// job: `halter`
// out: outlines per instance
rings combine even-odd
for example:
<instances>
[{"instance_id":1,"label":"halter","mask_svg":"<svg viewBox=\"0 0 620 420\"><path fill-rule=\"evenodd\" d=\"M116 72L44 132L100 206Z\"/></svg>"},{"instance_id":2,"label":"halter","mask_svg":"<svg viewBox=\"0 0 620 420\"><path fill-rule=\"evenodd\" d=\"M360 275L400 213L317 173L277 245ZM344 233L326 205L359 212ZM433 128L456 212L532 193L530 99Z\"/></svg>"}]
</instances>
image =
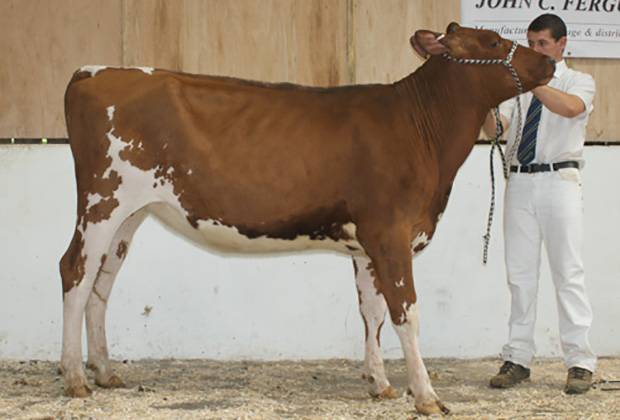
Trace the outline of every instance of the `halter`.
<instances>
[{"instance_id":1,"label":"halter","mask_svg":"<svg viewBox=\"0 0 620 420\"><path fill-rule=\"evenodd\" d=\"M505 59L478 59L456 58L446 52L442 54L442 57L446 58L447 60L455 62L459 64L466 64L483 65L500 64L508 68L517 86L518 93L519 95L523 93L523 87L520 78L511 63L515 52L519 46L517 42L513 41L511 47Z\"/></svg>"},{"instance_id":2,"label":"halter","mask_svg":"<svg viewBox=\"0 0 620 420\"><path fill-rule=\"evenodd\" d=\"M505 59L475 59L455 58L446 52L441 55L446 59L461 64L485 65L498 64L505 66L509 70L518 90L518 95L516 96L518 117L518 124L516 138L511 148L508 152L508 158L506 158L499 143L499 138L503 133L498 106L492 109L496 120L496 134L494 138L491 142L490 161L491 185L492 186L490 207L488 216L486 233L483 237L484 244L483 251L483 264L487 264L488 249L495 205L495 181L493 159L495 147L498 148L502 162L504 178L507 180L510 175L507 162L511 162L518 147L521 141L522 129L522 120L520 96L523 92L523 86L519 77L511 63L519 44L513 40L510 50Z\"/></svg>"}]
</instances>

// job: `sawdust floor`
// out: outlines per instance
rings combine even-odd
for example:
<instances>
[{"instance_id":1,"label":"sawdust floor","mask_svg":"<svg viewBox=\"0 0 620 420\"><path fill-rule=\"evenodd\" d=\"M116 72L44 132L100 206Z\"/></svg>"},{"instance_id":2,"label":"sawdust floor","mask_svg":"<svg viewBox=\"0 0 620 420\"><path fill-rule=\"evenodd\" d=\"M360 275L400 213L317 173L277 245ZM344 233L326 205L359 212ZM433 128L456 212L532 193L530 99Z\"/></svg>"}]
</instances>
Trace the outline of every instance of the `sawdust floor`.
<instances>
[{"instance_id":1,"label":"sawdust floor","mask_svg":"<svg viewBox=\"0 0 620 420\"><path fill-rule=\"evenodd\" d=\"M146 360L115 363L116 370L129 386L125 389L105 390L96 387L93 397L86 399L71 399L63 396L63 387L56 363L36 361L0 361L0 418L49 419L57 418L68 419L94 418L99 419L157 418L168 419L271 419L292 418L315 419L403 419L416 417L412 398L404 395L396 400L378 401L367 396L365 384L360 377L361 362L342 360L291 362L223 362L207 360ZM603 419L620 419L620 391L604 390L599 387L582 396L568 396L561 392L566 372L558 359L537 361L532 369L532 381L509 390L493 390L487 387L488 378L498 370L499 360L472 360L426 359L436 392L452 412L449 418L460 419L488 418ZM605 358L600 360L595 380L620 378L620 358ZM406 386L405 366L402 360L386 362L388 375L400 393L404 393Z\"/></svg>"}]
</instances>

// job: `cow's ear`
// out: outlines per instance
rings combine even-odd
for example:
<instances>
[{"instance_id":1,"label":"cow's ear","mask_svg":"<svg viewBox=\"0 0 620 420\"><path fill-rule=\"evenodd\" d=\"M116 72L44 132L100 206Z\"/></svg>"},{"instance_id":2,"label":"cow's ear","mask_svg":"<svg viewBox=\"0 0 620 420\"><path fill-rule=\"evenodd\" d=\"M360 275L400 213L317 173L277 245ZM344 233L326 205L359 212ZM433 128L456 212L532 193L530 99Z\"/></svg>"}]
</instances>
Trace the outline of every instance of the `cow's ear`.
<instances>
[{"instance_id":1,"label":"cow's ear","mask_svg":"<svg viewBox=\"0 0 620 420\"><path fill-rule=\"evenodd\" d=\"M455 32L458 28L459 30L460 26L459 24L455 22L451 22L448 26L446 30L446 33L449 34Z\"/></svg>"},{"instance_id":2,"label":"cow's ear","mask_svg":"<svg viewBox=\"0 0 620 420\"><path fill-rule=\"evenodd\" d=\"M419 30L410 38L410 42L414 49L421 57L426 58L430 55L437 55L442 54L448 51L447 49L440 40L443 38L442 34L426 30Z\"/></svg>"}]
</instances>

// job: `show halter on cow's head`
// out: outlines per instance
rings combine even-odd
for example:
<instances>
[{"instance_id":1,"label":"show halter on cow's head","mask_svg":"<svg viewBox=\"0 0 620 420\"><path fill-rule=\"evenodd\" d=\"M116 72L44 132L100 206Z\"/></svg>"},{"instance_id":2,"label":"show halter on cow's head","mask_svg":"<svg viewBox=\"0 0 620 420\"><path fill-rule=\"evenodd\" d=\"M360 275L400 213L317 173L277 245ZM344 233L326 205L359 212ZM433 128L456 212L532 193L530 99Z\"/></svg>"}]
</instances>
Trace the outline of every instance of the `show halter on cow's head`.
<instances>
[{"instance_id":1,"label":"show halter on cow's head","mask_svg":"<svg viewBox=\"0 0 620 420\"><path fill-rule=\"evenodd\" d=\"M491 107L496 106L505 100L529 90L536 86L542 75L551 79L554 71L548 72L548 66L542 66L542 60L553 61L543 56L538 59L541 65L533 65L532 55L537 55L534 51L513 41L501 38L495 31L483 30L461 27L458 23L452 22L448 26L444 34L427 30L419 30L410 38L410 42L416 52L425 59L432 56L436 56L457 64L468 65L500 65L508 69L517 91L508 92L501 88L502 95L491 97Z\"/></svg>"},{"instance_id":2,"label":"show halter on cow's head","mask_svg":"<svg viewBox=\"0 0 620 420\"><path fill-rule=\"evenodd\" d=\"M508 69L515 83L517 90L517 94L522 94L524 90L522 81L512 63L516 51L519 46L517 42L511 40L511 46L506 56L503 58L458 57L451 53L449 46L446 43L446 34L450 35L454 33L462 27L453 21L448 27L445 34L438 33L425 30L419 30L411 37L410 41L416 52L424 58L434 55L438 55L448 60L459 64L476 65L502 65ZM495 49L501 45L501 40L494 40L491 45L491 48Z\"/></svg>"}]
</instances>

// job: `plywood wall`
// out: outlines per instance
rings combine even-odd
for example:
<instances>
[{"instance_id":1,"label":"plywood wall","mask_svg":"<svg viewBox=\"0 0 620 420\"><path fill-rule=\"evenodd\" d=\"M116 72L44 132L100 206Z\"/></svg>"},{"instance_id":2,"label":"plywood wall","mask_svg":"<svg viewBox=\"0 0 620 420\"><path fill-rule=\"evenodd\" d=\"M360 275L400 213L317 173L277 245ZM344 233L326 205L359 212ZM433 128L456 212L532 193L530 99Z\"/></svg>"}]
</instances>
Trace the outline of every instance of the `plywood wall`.
<instances>
[{"instance_id":1,"label":"plywood wall","mask_svg":"<svg viewBox=\"0 0 620 420\"><path fill-rule=\"evenodd\" d=\"M0 137L61 137L66 135L62 104L64 88L73 71L84 64L141 65L199 73L226 75L268 81L286 81L310 85L329 86L355 83L392 82L414 71L422 62L411 50L408 40L415 30L422 28L443 31L449 22L459 20L461 0L89 0L1 0L0 8ZM599 86L588 134L588 140L620 140L620 123L616 117L620 110L620 95L614 95L612 86L620 66L619 60L586 60L572 59L570 65L593 74Z\"/></svg>"},{"instance_id":2,"label":"plywood wall","mask_svg":"<svg viewBox=\"0 0 620 420\"><path fill-rule=\"evenodd\" d=\"M360 83L383 82L391 82L401 78L412 72L422 63L422 59L414 53L409 43L409 39L417 29L426 29L443 32L451 21L458 21L460 16L460 0L454 0L380 0L356 0L354 4L353 17L353 38L352 47L355 53L355 82Z\"/></svg>"},{"instance_id":3,"label":"plywood wall","mask_svg":"<svg viewBox=\"0 0 620 420\"><path fill-rule=\"evenodd\" d=\"M63 104L64 90L74 70L85 64L106 63L117 65L122 64L121 36L121 0L96 1L74 0L53 1L47 0L1 0L0 5L0 137L57 137L65 135Z\"/></svg>"},{"instance_id":4,"label":"plywood wall","mask_svg":"<svg viewBox=\"0 0 620 420\"><path fill-rule=\"evenodd\" d=\"M192 72L226 75L269 81L288 81L298 83L318 85L335 85L347 82L346 50L347 46L347 0L214 0L210 1L188 0L175 2L163 1L126 0L123 5L126 25L124 33L124 61L126 65L148 65Z\"/></svg>"},{"instance_id":5,"label":"plywood wall","mask_svg":"<svg viewBox=\"0 0 620 420\"><path fill-rule=\"evenodd\" d=\"M620 59L569 59L567 62L569 66L577 70L589 73L595 80L597 88L594 103L594 110L590 117L586 135L587 140L594 141L612 141L620 143L620 94L618 94L616 86L620 73Z\"/></svg>"}]
</instances>

